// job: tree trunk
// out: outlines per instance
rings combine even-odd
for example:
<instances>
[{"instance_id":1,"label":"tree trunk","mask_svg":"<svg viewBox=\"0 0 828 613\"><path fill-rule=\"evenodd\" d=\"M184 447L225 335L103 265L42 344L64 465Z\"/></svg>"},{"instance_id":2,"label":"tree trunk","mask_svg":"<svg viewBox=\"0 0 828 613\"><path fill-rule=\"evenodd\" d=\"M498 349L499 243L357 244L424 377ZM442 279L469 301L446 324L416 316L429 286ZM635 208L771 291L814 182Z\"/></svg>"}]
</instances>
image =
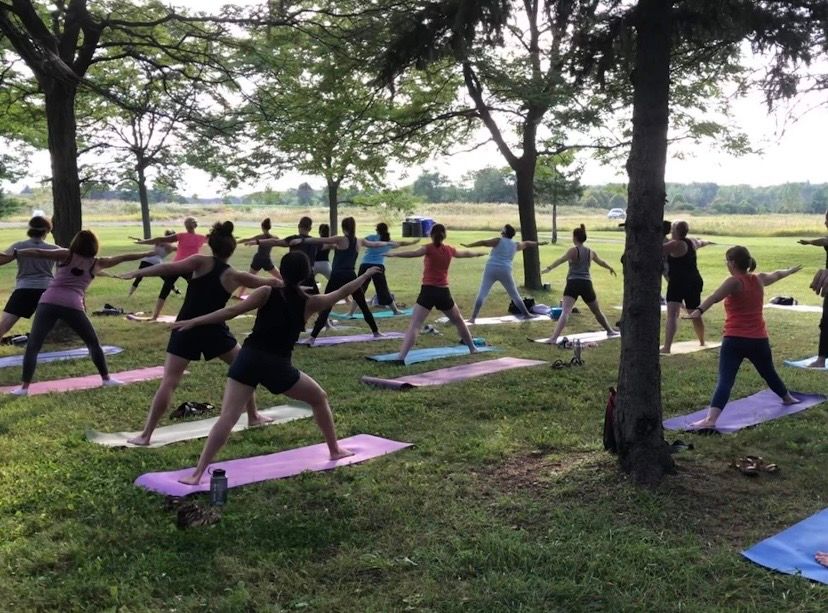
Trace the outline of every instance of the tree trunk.
<instances>
[{"instance_id":1,"label":"tree trunk","mask_svg":"<svg viewBox=\"0 0 828 613\"><path fill-rule=\"evenodd\" d=\"M338 234L338 189L341 181L331 179L327 179L327 187L329 207L329 216L331 235L335 235Z\"/></svg>"},{"instance_id":2,"label":"tree trunk","mask_svg":"<svg viewBox=\"0 0 828 613\"><path fill-rule=\"evenodd\" d=\"M636 483L656 485L665 474L674 471L674 465L663 437L659 351L662 224L666 194L664 178L667 148L671 38L671 3L660 0L640 0L638 4L637 43L633 75L633 135L627 170L629 179L624 262L624 290L622 340L615 429L621 467L631 475Z\"/></svg>"},{"instance_id":3,"label":"tree trunk","mask_svg":"<svg viewBox=\"0 0 828 613\"><path fill-rule=\"evenodd\" d=\"M149 206L146 182L145 169L140 159L136 167L138 188L142 219L143 233L145 239L152 238Z\"/></svg>"},{"instance_id":4,"label":"tree trunk","mask_svg":"<svg viewBox=\"0 0 828 613\"><path fill-rule=\"evenodd\" d=\"M552 244L556 244L558 236L557 225L557 208L556 197L552 204L552 236L551 240Z\"/></svg>"},{"instance_id":5,"label":"tree trunk","mask_svg":"<svg viewBox=\"0 0 828 613\"><path fill-rule=\"evenodd\" d=\"M516 178L516 187L519 211L519 217L522 240L537 240L537 226L535 217L534 194L534 179L536 159L525 152L515 170ZM527 249L523 251L524 275L524 287L537 290L542 288L540 269L539 249Z\"/></svg>"},{"instance_id":6,"label":"tree trunk","mask_svg":"<svg viewBox=\"0 0 828 613\"><path fill-rule=\"evenodd\" d=\"M76 86L54 81L45 93L45 105L48 135L48 146L51 160L53 204L53 234L58 245L67 247L74 236L82 227L80 184L77 160L76 125L75 108Z\"/></svg>"}]
</instances>

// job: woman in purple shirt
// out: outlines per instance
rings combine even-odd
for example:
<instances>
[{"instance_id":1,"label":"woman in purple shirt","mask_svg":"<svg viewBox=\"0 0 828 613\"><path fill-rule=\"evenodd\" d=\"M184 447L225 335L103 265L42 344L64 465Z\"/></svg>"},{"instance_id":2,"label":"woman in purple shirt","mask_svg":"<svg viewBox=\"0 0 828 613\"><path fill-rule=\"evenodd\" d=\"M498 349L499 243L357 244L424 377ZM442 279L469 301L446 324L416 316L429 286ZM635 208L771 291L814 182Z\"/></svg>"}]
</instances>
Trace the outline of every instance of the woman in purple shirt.
<instances>
[{"instance_id":1,"label":"woman in purple shirt","mask_svg":"<svg viewBox=\"0 0 828 613\"><path fill-rule=\"evenodd\" d=\"M23 362L22 385L9 393L19 396L26 396L36 368L38 354L46 337L58 320L62 320L76 332L87 346L91 357L102 378L103 386L121 385L121 382L109 376L105 357L94 329L85 312L85 292L97 273L126 261L139 260L154 253L148 252L99 258L97 256L99 246L97 238L91 231L83 230L75 235L68 249L22 249L14 251L14 257L47 258L58 262L54 278L41 297L34 315L32 330L27 343Z\"/></svg>"}]
</instances>

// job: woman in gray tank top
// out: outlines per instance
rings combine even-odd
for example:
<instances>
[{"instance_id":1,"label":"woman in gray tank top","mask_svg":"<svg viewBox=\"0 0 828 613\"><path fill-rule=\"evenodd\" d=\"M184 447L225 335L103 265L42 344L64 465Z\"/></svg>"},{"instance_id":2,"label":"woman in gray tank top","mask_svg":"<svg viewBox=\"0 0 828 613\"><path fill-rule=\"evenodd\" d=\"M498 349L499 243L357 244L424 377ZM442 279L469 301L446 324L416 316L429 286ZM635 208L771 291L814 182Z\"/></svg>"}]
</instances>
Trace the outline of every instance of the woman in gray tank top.
<instances>
[{"instance_id":1,"label":"woman in gray tank top","mask_svg":"<svg viewBox=\"0 0 828 613\"><path fill-rule=\"evenodd\" d=\"M47 288L53 277L54 261L45 259L21 257L17 259L18 269L15 287L0 318L0 337L4 337L20 318L31 318L37 307L40 297ZM48 250L59 249L56 245L43 241L53 228L49 220L41 216L34 216L29 222L27 233L29 239L14 243L4 253L0 254L0 265L10 263L14 258L14 251L33 248Z\"/></svg>"},{"instance_id":2,"label":"woman in gray tank top","mask_svg":"<svg viewBox=\"0 0 828 613\"><path fill-rule=\"evenodd\" d=\"M566 253L541 272L548 272L565 262L569 263L569 271L562 301L562 311L553 334L548 343L557 344L558 338L562 332L572 311L574 305L578 298L582 298L599 323L606 331L608 336L614 336L618 334L610 325L605 315L601 310L593 287L590 272L591 263L594 262L609 271L611 275L616 276L614 269L598 256L596 252L584 246L587 239L586 228L583 224L573 230L573 240L574 246L568 249Z\"/></svg>"}]
</instances>

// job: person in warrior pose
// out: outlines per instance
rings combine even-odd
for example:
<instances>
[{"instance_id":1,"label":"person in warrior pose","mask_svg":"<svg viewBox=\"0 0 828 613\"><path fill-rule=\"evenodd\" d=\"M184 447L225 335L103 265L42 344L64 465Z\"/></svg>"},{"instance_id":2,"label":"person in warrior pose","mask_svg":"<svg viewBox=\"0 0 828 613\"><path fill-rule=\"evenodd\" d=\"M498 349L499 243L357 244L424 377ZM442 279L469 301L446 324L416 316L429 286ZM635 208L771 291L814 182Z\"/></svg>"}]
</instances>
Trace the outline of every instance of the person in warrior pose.
<instances>
[{"instance_id":1,"label":"person in warrior pose","mask_svg":"<svg viewBox=\"0 0 828 613\"><path fill-rule=\"evenodd\" d=\"M142 259L139 263L139 269L160 264L171 253L178 249L170 243L163 242L155 245L153 249L153 255ZM142 278L136 278L130 286L128 293L128 297L133 295L141 283ZM171 230L167 230L164 236L171 236L176 233ZM173 286L172 292L179 294L180 292Z\"/></svg>"},{"instance_id":2,"label":"person in warrior pose","mask_svg":"<svg viewBox=\"0 0 828 613\"><path fill-rule=\"evenodd\" d=\"M807 366L815 368L824 368L826 365L826 358L828 358L828 295L826 295L823 302L823 307L822 314L819 326L820 329L817 358ZM800 240L799 244L806 245L810 245L824 248L826 253L826 266L828 269L828 236L809 240ZM826 210L824 222L826 228L828 228L828 210Z\"/></svg>"},{"instance_id":3,"label":"person in warrior pose","mask_svg":"<svg viewBox=\"0 0 828 613\"><path fill-rule=\"evenodd\" d=\"M257 250L252 259L249 270L250 274L258 274L259 270L264 270L273 276L279 278L279 274L272 261L271 256L272 245L264 244L260 242L265 239L276 238L270 232L272 226L270 218L264 218L261 223L261 233L255 236L238 241L246 245L257 245ZM245 288L240 286L235 296L240 299L243 298Z\"/></svg>"}]
</instances>

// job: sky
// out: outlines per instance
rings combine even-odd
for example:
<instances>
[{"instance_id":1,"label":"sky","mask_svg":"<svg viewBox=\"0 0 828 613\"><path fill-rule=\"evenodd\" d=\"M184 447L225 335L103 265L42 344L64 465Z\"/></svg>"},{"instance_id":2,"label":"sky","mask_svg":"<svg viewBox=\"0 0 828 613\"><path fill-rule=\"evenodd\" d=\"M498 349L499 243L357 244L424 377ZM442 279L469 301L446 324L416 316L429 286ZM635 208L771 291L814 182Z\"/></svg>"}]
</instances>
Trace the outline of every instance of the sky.
<instances>
[{"instance_id":1,"label":"sky","mask_svg":"<svg viewBox=\"0 0 828 613\"><path fill-rule=\"evenodd\" d=\"M668 158L666 180L674 183L713 182L723 185L744 184L757 186L793 182L828 183L828 162L824 144L828 131L828 94L822 92L820 99L814 96L798 100L791 110L792 120L786 111L769 115L760 93L754 93L733 103L733 115L736 122L748 135L754 147L762 153L738 157L734 157L718 150L709 143L684 148L683 159ZM505 166L505 162L492 143L470 153L458 153L452 156L434 158L419 166L403 169L393 167L388 175L389 184L397 186L412 182L422 170L437 171L457 182L469 171L489 166ZM587 158L582 182L589 185L613 182L626 183L626 176L622 161L607 166ZM211 181L205 173L193 170L186 172L179 191L184 194L211 197L226 193L220 183ZM293 173L287 173L278 179L244 185L231 193L238 194L263 189L267 184L278 190L294 188L304 181L319 189L325 184L322 178ZM10 187L11 191L35 183L50 172L47 152L39 152L33 157L30 175ZM217 9L224 3L205 0L175 0L173 4L206 11ZM255 0L242 0L235 3L244 5L255 4Z\"/></svg>"}]
</instances>

